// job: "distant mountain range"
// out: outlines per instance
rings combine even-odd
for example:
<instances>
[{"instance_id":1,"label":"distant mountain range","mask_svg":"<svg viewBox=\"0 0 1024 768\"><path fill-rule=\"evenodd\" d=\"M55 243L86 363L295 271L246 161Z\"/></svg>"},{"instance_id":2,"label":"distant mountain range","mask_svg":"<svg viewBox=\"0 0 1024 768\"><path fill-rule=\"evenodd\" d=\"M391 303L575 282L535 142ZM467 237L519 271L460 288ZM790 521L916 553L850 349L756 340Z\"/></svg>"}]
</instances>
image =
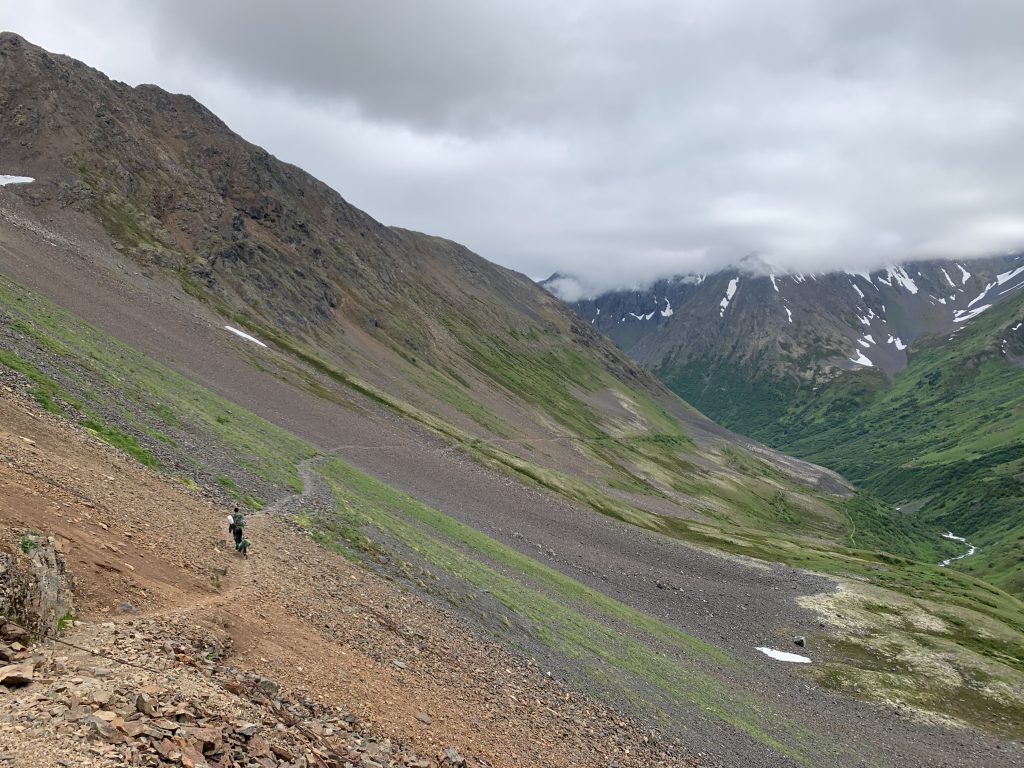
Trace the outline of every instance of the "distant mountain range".
<instances>
[{"instance_id":1,"label":"distant mountain range","mask_svg":"<svg viewBox=\"0 0 1024 768\"><path fill-rule=\"evenodd\" d=\"M620 290L572 303L575 311L704 413L732 429L831 468L924 520L950 527L984 545L972 559L957 563L1019 593L1024 590L1024 524L1019 513L1024 497L1024 254L1013 253L978 260L912 262L866 273L776 274L755 258L714 274L686 275L659 281L644 290ZM557 274L544 283L556 289L569 278Z\"/></svg>"},{"instance_id":2,"label":"distant mountain range","mask_svg":"<svg viewBox=\"0 0 1024 768\"><path fill-rule=\"evenodd\" d=\"M907 347L923 335L957 333L966 323L1024 287L1024 255L1017 253L976 261L931 261L896 265L871 272L837 272L821 274L774 274L768 265L752 257L735 267L711 274L691 274L660 280L647 288L615 291L571 303L575 311L646 367L666 371L702 358L745 364L762 373L813 380L860 367L876 367L891 376L907 366ZM557 295L560 282L572 279L556 274L543 283Z\"/></svg>"}]
</instances>

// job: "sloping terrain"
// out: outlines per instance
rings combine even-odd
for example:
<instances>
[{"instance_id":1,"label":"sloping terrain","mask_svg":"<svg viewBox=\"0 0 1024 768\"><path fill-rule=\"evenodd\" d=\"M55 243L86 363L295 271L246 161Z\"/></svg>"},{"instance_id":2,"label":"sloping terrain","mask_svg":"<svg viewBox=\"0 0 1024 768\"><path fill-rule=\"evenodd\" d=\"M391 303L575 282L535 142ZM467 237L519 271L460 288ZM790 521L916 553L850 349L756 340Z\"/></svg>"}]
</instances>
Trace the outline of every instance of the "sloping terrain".
<instances>
[{"instance_id":1,"label":"sloping terrain","mask_svg":"<svg viewBox=\"0 0 1024 768\"><path fill-rule=\"evenodd\" d=\"M1019 428L1022 391L1024 255L1014 253L980 261L915 263L867 274L776 275L734 271L658 283L648 291L614 293L574 304L575 309L613 337L676 392L721 423L795 455L821 463L904 510L904 520L880 519L859 528L855 543L937 561L962 554L945 550L940 534L951 530L981 546L976 554L950 563L1022 595L1024 560L1018 511L1024 495L1020 476L1024 447Z\"/></svg>"},{"instance_id":2,"label":"sloping terrain","mask_svg":"<svg viewBox=\"0 0 1024 768\"><path fill-rule=\"evenodd\" d=\"M405 745L409 764L420 758L433 759L452 746L473 765L679 764L648 743L648 731L550 681L537 666L473 635L449 615L317 545L302 530L271 514L250 518L256 551L245 561L233 552L223 523L228 509L149 471L78 430L20 404L6 388L0 392L0 487L4 501L0 517L5 545L29 528L54 536L66 552L75 581L80 623L64 640L146 667L160 665L156 673L81 654L66 646L41 647L47 658L62 657L62 666L49 668L43 677L60 677L80 690L87 683L108 692L124 684L134 693L149 685L186 694L203 703L232 698L230 667L273 679L291 691L307 691L322 704L338 706L373 733L372 741ZM50 752L35 765L56 765L70 753L89 756L87 747L76 748L73 732L85 722L68 719L69 730L55 732L38 716L30 726L42 730L29 740L0 725L2 750L19 761ZM10 715L35 702L36 685L19 690L0 689L0 709ZM247 716L267 719L258 732L271 741L280 738L267 702L250 693ZM206 675L187 658L202 652L218 660ZM93 755L88 764L122 765L118 751L105 762ZM176 645L170 659L163 647L168 638ZM142 615L116 609L125 602ZM103 748L117 739L98 738ZM225 710L244 705L228 701Z\"/></svg>"},{"instance_id":3,"label":"sloping terrain","mask_svg":"<svg viewBox=\"0 0 1024 768\"><path fill-rule=\"evenodd\" d=\"M693 411L526 279L495 267L448 242L376 225L310 177L242 142L192 101L148 87L131 89L7 35L0 39L5 120L19 140L0 143L1 170L36 180L0 188L0 351L11 387L181 483L287 518L323 546L387 575L583 690L682 738L710 764L899 765L1014 764L1020 710L1021 604L1010 596L962 574L845 545L866 519L892 520L891 510L859 494L835 474L731 434ZM346 599L341 589L304 598L310 575L335 572L316 553L289 560L300 549L282 528L256 538L277 543L266 570L294 575L283 589L260 582L277 603L305 611ZM795 633L807 636L814 665L801 669L772 663L755 646L784 647ZM949 673L893 675L892 664L908 656ZM272 215L237 219L239 201L257 193ZM875 608L899 604L922 621L897 622ZM399 339L402 324L430 338L417 349ZM249 240L236 259L222 257L226 243ZM990 682L963 707L956 706L981 678ZM354 613L373 617L377 607L362 601ZM986 627L983 638L959 628Z\"/></svg>"},{"instance_id":4,"label":"sloping terrain","mask_svg":"<svg viewBox=\"0 0 1024 768\"><path fill-rule=\"evenodd\" d=\"M594 501L622 518L634 507L657 514L756 525L769 509L763 501L781 493L792 514L809 520L808 533L829 535L843 523L836 500L818 498L817 489L845 494L838 477L727 433L672 396L663 386L527 278L496 266L449 241L382 226L304 172L243 141L193 100L150 87L128 88L75 61L47 53L10 34L0 38L3 142L0 163L35 173L35 182L4 187L7 221L61 253L55 260L30 241L9 240L6 262L12 275L74 304L89 320L115 322L138 293L181 302L180 311L209 319L212 311L281 354L264 354L254 345L252 365L330 401L366 396L452 439L484 441L474 448L478 458L580 500ZM783 485L743 466L750 451L782 472ZM695 465L708 482L680 483L677 476ZM167 349L142 347L166 361ZM122 327L129 339L148 330Z\"/></svg>"},{"instance_id":5,"label":"sloping terrain","mask_svg":"<svg viewBox=\"0 0 1024 768\"><path fill-rule=\"evenodd\" d=\"M283 488L267 512L308 529L322 546L361 561L457 611L459 616L558 674L685 739L708 765L778 765L784 754L803 765L854 765L871 753L878 765L943 765L971 759L1012 766L1015 746L968 731L949 733L928 712L939 711L1014 738L1021 676L1013 668L1024 638L1012 624L1020 605L953 574L857 553L804 548L790 554L907 591L905 596L884 589L868 593L861 582L843 578L839 592L826 580L783 567L713 555L556 503L540 491L520 491L499 476L452 459L450 447L417 440L412 432L378 445L377 458L397 453L402 461L386 463L385 473L425 453L445 458L446 473L419 487L447 499L447 508L493 535L489 537L337 460L313 456L311 447L89 329L37 297L22 292L12 306L31 304L45 322L62 324L71 339L118 353L117 372L74 364L106 402L106 427L93 433L108 441L138 418L138 385L144 381L148 397L173 407L184 425L206 413L211 419L174 434L189 437L189 456L212 464L241 447L255 470L307 495ZM215 589L226 586L223 516L205 503L207 522L189 522L187 494L159 486L147 506L137 497L147 484L103 466L100 497L78 454L64 455L49 444L75 445L63 432L39 450L41 426L8 409L3 423L13 425L4 452L42 484L27 494L49 508L63 500L54 487L95 506L124 494L123 506L142 520L123 529L116 518L79 519L94 533L114 531L116 549L92 555L74 539L72 567L97 578L114 575L96 591L109 606L128 598L145 610L155 587L133 587L134 571L111 558L118 552L137 570L154 558L135 556L123 541L147 537L174 562L194 569L198 599L178 594L185 608L223 604ZM240 599L230 621L252 614L266 620L284 605L286 623L268 630L280 666L260 671L288 681L298 654L320 659L364 642L359 623L381 621L381 606L407 605L407 598L378 596L353 604L340 559L324 560L307 537L258 518L253 527L256 548L247 573L265 573L249 604ZM793 632L806 634L816 666L809 670L767 666L754 645L785 646ZM28 396L46 390L54 407L67 408L76 397L38 370L32 375L10 372L9 381ZM755 552L771 544L756 537L724 539L712 528L700 528L709 543ZM893 677L893 664L948 665L942 676ZM302 616L341 650L309 645L294 617ZM888 703L882 710L820 690L812 680ZM59 535L61 518L14 516L15 523ZM911 623L897 624L875 612L878 604L903 605ZM60 342L33 325L36 341L58 350ZM964 627L985 627L986 641L957 634ZM246 658L273 659L262 642ZM227 499L235 492L230 483L210 482ZM118 389L104 390L103 374L117 376ZM976 692L976 679L999 681L998 686ZM971 707L950 710L971 691ZM209 529L206 557L195 557L202 542ZM78 358L65 346L65 367ZM272 459L269 444L288 451ZM466 477L474 490L470 496L458 476ZM119 472L129 472L132 463L121 459Z\"/></svg>"}]
</instances>

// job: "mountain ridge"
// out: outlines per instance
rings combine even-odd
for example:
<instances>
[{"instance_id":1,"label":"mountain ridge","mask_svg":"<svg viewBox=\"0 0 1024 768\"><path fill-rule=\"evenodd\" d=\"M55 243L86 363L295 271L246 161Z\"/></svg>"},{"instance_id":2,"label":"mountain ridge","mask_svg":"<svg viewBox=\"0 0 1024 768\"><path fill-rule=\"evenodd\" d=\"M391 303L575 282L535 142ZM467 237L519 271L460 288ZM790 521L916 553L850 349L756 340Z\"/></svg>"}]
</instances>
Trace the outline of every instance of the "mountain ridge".
<instances>
[{"instance_id":1,"label":"mountain ridge","mask_svg":"<svg viewBox=\"0 0 1024 768\"><path fill-rule=\"evenodd\" d=\"M961 551L933 527L914 540L900 515L831 472L720 428L681 400L561 304L526 280L444 240L381 226L314 181L159 92L106 83L27 44L6 37L0 47L0 129L0 170L32 175L34 182L0 188L0 371L12 389L209 499L267 509L304 539L351 559L454 613L461 621L608 702L670 728L713 761L771 768L783 760L830 768L837 764L929 765L948 750L969 761L999 765L1003 742L1017 734L1021 702L972 691L963 674L893 677L889 664L903 654L1017 686L1021 641L1018 600L978 579L930 563ZM799 632L816 664L799 672L767 661L758 646L786 647ZM879 602L924 619L894 628L874 608ZM924 719L936 711L970 724L964 736ZM921 721L893 717L896 699L911 701ZM322 490L315 506L295 498L311 480ZM862 537L868 521L886 526L886 537ZM316 582L315 575L297 567L286 573L297 582ZM902 650L879 656L872 651L882 637ZM326 621L316 642L336 642ZM984 637L952 629L984 624ZM401 668L385 655L377 660L392 674Z\"/></svg>"},{"instance_id":2,"label":"mountain ridge","mask_svg":"<svg viewBox=\"0 0 1024 768\"><path fill-rule=\"evenodd\" d=\"M1018 479L1024 444L1011 425L1023 401L1011 381L1024 385L1024 254L1014 252L981 260L913 262L867 273L836 272L820 275L751 275L735 269L655 283L648 291L617 292L573 304L574 308L682 396L721 423L801 457L830 466L900 508L985 543L976 559L953 564L1019 593L1024 589L1024 549L1014 523L1015 500L1024 499L1024 488ZM953 458L950 435L962 444L979 446ZM670 314L651 310L663 302Z\"/></svg>"}]
</instances>

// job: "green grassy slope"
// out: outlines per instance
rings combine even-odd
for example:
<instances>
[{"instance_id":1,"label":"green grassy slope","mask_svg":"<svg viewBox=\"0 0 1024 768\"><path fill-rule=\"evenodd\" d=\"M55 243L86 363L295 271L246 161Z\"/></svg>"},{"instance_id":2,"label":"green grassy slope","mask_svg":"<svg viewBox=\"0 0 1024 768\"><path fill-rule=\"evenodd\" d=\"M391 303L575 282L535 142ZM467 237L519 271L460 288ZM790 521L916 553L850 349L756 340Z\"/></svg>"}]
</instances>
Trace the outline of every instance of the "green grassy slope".
<instances>
[{"instance_id":1,"label":"green grassy slope","mask_svg":"<svg viewBox=\"0 0 1024 768\"><path fill-rule=\"evenodd\" d=\"M976 555L953 565L1018 594L1024 591L1024 370L1003 354L1003 347L1013 350L1014 328L1024 317L1024 297L1013 297L978 317L949 339L924 339L912 347L908 366L889 383L880 372L865 370L849 372L815 391L796 389L791 382L760 378L720 365L708 380L699 375L700 364L661 373L668 385L726 425L793 454L836 469L859 486L908 511L904 515L915 523L907 530L921 554L927 554L936 534L950 529L980 546ZM860 535L887 538L886 533L869 524Z\"/></svg>"},{"instance_id":2,"label":"green grassy slope","mask_svg":"<svg viewBox=\"0 0 1024 768\"><path fill-rule=\"evenodd\" d=\"M976 676L1018 687L1024 677L1024 605L1013 597L968 575L907 558L872 551L858 532L884 510L868 497L856 496L841 503L853 534L850 547L800 535L800 497L773 468L742 452L724 451L725 460L761 476L766 498L759 499L746 484L719 487L717 501L727 513L705 524L653 513L614 498L597 486L525 460L492 443L479 440L405 404L393 402L389 406L443 436L468 455L618 519L700 546L836 575L847 583L877 590L851 640L863 658L843 649L847 661L821 666L821 682L841 688L857 686L858 695L881 698L894 696L989 727L991 713L1015 723L1024 703L981 695L984 705L974 714L950 707L970 691L939 689L928 675L896 681L884 668L886 656L868 654L862 644L911 648L925 659L935 652ZM577 674L614 696L630 690L634 707L658 718L682 700L811 765L821 745L788 719L693 667L696 659L734 666L736 659L553 571L336 459L322 467L339 501L336 518L302 520L322 543L371 560L386 552L395 574L418 588L435 589L426 573L445 574L443 595L461 610L473 610L478 596L485 593L504 607L484 624L499 635L511 633L517 617L524 617L529 638L570 661ZM8 280L0 278L0 361L23 378L25 389L45 407L76 420L143 461L150 455L158 468L232 497L242 488L260 490L265 497L299 487L296 464L317 453L314 447L162 366ZM905 614L929 617L894 629L880 623L889 618L869 607L878 604L906 605ZM670 462L675 444L637 438L622 443L639 445L652 462ZM695 470L676 467L679 483L712 482ZM746 524L761 515L761 526Z\"/></svg>"}]
</instances>

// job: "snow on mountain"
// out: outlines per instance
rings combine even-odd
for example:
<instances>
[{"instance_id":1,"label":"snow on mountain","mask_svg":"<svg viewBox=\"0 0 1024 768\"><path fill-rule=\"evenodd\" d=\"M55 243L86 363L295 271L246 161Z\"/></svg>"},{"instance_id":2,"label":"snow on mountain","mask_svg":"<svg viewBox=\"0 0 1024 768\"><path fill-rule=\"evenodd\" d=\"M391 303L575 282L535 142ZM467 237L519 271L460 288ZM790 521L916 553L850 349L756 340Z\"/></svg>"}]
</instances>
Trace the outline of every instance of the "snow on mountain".
<instances>
[{"instance_id":1,"label":"snow on mountain","mask_svg":"<svg viewBox=\"0 0 1024 768\"><path fill-rule=\"evenodd\" d=\"M739 282L739 277L730 280L725 296L720 303L720 317L724 317L725 310L727 309L737 290Z\"/></svg>"}]
</instances>

